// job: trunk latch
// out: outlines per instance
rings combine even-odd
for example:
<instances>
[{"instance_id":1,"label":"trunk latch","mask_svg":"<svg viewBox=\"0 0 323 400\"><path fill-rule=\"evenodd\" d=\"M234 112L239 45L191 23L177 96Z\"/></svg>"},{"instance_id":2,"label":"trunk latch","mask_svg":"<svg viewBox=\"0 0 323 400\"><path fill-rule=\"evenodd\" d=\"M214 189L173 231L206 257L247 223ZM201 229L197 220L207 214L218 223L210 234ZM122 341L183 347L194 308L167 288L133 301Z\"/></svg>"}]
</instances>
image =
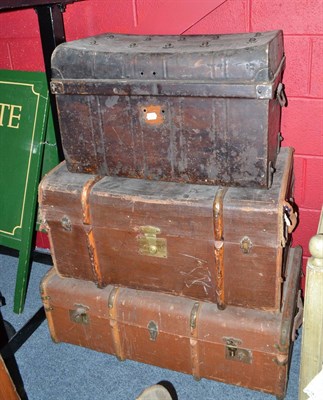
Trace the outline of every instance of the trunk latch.
<instances>
[{"instance_id":1,"label":"trunk latch","mask_svg":"<svg viewBox=\"0 0 323 400\"><path fill-rule=\"evenodd\" d=\"M80 324L86 325L90 323L89 322L88 308L87 308L83 306L76 306L78 307L74 310L69 310L69 312L70 320L75 323Z\"/></svg>"},{"instance_id":2,"label":"trunk latch","mask_svg":"<svg viewBox=\"0 0 323 400\"><path fill-rule=\"evenodd\" d=\"M240 243L240 247L243 253L246 254L250 253L251 249L253 246L252 242L248 236L245 236L241 239Z\"/></svg>"},{"instance_id":3,"label":"trunk latch","mask_svg":"<svg viewBox=\"0 0 323 400\"><path fill-rule=\"evenodd\" d=\"M226 359L234 361L239 361L247 364L251 364L252 362L252 352L249 350L238 347L242 342L241 340L233 338L224 337L223 340L224 340L226 344L225 351L225 355Z\"/></svg>"},{"instance_id":4,"label":"trunk latch","mask_svg":"<svg viewBox=\"0 0 323 400\"><path fill-rule=\"evenodd\" d=\"M161 232L158 227L148 226L142 226L138 229L141 233L137 238L139 245L139 254L143 255L148 256L163 258L167 258L167 242L165 238L158 238L157 235Z\"/></svg>"},{"instance_id":5,"label":"trunk latch","mask_svg":"<svg viewBox=\"0 0 323 400\"><path fill-rule=\"evenodd\" d=\"M152 341L156 341L158 334L158 326L156 322L152 320L148 323L148 326L147 326L149 333L151 342Z\"/></svg>"}]
</instances>

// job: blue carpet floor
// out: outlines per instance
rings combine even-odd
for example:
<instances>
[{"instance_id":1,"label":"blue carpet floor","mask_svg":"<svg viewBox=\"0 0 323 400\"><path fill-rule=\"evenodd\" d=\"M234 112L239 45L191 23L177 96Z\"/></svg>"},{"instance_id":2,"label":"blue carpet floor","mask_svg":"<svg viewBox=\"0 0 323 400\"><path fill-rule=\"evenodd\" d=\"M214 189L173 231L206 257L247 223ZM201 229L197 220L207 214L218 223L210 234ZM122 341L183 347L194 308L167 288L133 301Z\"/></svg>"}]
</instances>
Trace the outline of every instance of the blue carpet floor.
<instances>
[{"instance_id":1,"label":"blue carpet floor","mask_svg":"<svg viewBox=\"0 0 323 400\"><path fill-rule=\"evenodd\" d=\"M208 380L195 381L191 376L131 361L119 362L115 357L67 344L54 344L49 336L46 320L30 338L16 353L16 357L28 396L29 400L134 400L145 387L152 385L162 380L168 380L174 385L177 391L179 400L248 400L265 400L275 399L274 396ZM0 290L5 298L7 305L2 308L3 317L18 330L28 321L41 305L39 290L39 282L50 266L33 262L25 309L23 314L19 315L13 314L13 295L18 261L16 257L0 254ZM286 400L297 400L298 394L298 383L300 352L300 336L294 346L290 376Z\"/></svg>"}]
</instances>

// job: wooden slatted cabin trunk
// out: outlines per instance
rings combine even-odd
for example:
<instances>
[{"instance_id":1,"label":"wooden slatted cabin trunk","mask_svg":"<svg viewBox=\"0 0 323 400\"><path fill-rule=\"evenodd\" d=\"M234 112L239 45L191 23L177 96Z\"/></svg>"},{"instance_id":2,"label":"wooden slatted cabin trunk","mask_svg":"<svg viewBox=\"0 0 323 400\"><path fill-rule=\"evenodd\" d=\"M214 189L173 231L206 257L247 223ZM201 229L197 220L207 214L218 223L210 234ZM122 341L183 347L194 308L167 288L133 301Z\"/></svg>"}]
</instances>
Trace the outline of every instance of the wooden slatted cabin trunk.
<instances>
[{"instance_id":1,"label":"wooden slatted cabin trunk","mask_svg":"<svg viewBox=\"0 0 323 400\"><path fill-rule=\"evenodd\" d=\"M288 217L285 213L287 201L293 196L293 151L289 148L283 148L278 157L272 187L268 189L236 188L152 181L137 179L69 173L64 163L52 171L41 183L39 201L43 224L48 230L53 260L60 276L92 281L100 288L110 285L114 285L167 293L218 304L220 308L230 305L273 311L280 311L282 297L283 267L283 252L289 237L286 224Z\"/></svg>"},{"instance_id":2,"label":"wooden slatted cabin trunk","mask_svg":"<svg viewBox=\"0 0 323 400\"><path fill-rule=\"evenodd\" d=\"M302 254L300 248L292 248L289 252L285 270L282 306L278 313L229 306L224 310L219 310L215 304L192 300L181 296L118 287L111 285L101 289L92 282L70 278L61 278L53 268L42 281L41 290L51 336L55 342L65 342L90 348L94 350L115 355L121 360L130 359L190 374L197 378L212 379L253 389L276 395L278 399L283 399L286 390L293 340L295 336L294 327L297 299Z\"/></svg>"}]
</instances>

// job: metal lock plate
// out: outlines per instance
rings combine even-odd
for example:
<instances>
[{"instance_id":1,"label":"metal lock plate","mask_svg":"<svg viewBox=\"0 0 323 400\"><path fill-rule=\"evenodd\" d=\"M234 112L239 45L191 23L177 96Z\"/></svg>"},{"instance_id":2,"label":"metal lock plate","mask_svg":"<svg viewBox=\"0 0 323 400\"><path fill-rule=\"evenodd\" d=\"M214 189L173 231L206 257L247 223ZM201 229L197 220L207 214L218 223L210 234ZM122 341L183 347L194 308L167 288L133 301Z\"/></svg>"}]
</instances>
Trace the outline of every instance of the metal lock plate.
<instances>
[{"instance_id":1,"label":"metal lock plate","mask_svg":"<svg viewBox=\"0 0 323 400\"><path fill-rule=\"evenodd\" d=\"M156 341L158 334L158 326L156 322L152 320L148 323L147 327L149 332L150 340L152 341Z\"/></svg>"},{"instance_id":2,"label":"metal lock plate","mask_svg":"<svg viewBox=\"0 0 323 400\"><path fill-rule=\"evenodd\" d=\"M248 236L246 236L242 238L240 242L240 247L243 253L246 254L250 253L252 246L253 248L253 244L252 242Z\"/></svg>"},{"instance_id":3,"label":"metal lock plate","mask_svg":"<svg viewBox=\"0 0 323 400\"><path fill-rule=\"evenodd\" d=\"M161 232L159 228L151 226L143 226L138 229L141 233L137 238L139 245L139 254L149 256L163 258L167 258L167 243L166 239L162 238L157 238L157 234Z\"/></svg>"},{"instance_id":4,"label":"metal lock plate","mask_svg":"<svg viewBox=\"0 0 323 400\"><path fill-rule=\"evenodd\" d=\"M161 106L157 105L146 105L148 106L143 106L141 109L141 114L143 121L149 125L160 125L164 123L165 115L165 111Z\"/></svg>"},{"instance_id":5,"label":"metal lock plate","mask_svg":"<svg viewBox=\"0 0 323 400\"><path fill-rule=\"evenodd\" d=\"M70 220L67 216L63 216L61 220L61 225L64 230L68 232L72 231L72 224Z\"/></svg>"},{"instance_id":6,"label":"metal lock plate","mask_svg":"<svg viewBox=\"0 0 323 400\"><path fill-rule=\"evenodd\" d=\"M83 306L77 306L77 308L73 310L69 310L69 312L70 320L75 323L80 324L86 325L89 324L89 316L87 312L88 312L88 308Z\"/></svg>"},{"instance_id":7,"label":"metal lock plate","mask_svg":"<svg viewBox=\"0 0 323 400\"><path fill-rule=\"evenodd\" d=\"M239 361L246 364L251 364L252 362L252 351L247 349L245 349L238 347L242 342L238 339L230 338L223 338L226 344L225 351L225 358L229 360L235 361Z\"/></svg>"}]
</instances>

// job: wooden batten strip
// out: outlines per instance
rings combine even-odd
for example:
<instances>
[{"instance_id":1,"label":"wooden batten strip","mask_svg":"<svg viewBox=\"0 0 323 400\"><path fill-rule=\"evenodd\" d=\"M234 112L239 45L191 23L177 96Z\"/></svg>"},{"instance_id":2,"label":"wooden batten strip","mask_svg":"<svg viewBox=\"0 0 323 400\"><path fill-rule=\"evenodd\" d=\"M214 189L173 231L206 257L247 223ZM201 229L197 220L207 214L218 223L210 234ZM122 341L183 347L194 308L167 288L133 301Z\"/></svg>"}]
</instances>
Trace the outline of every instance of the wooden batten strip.
<instances>
[{"instance_id":1,"label":"wooden batten strip","mask_svg":"<svg viewBox=\"0 0 323 400\"><path fill-rule=\"evenodd\" d=\"M123 351L121 339L119 329L117 315L117 303L118 305L117 299L120 291L120 287L114 287L111 292L109 296L108 302L109 318L109 322L111 327L112 333L113 343L116 357L120 360L124 360L125 358L124 351Z\"/></svg>"},{"instance_id":2,"label":"wooden batten strip","mask_svg":"<svg viewBox=\"0 0 323 400\"><path fill-rule=\"evenodd\" d=\"M86 234L87 246L89 254L89 257L93 274L94 276L94 281L99 288L100 288L104 287L102 273L99 263L98 258L96 242L94 236L92 228L88 229L90 230L85 230Z\"/></svg>"},{"instance_id":3,"label":"wooden batten strip","mask_svg":"<svg viewBox=\"0 0 323 400\"><path fill-rule=\"evenodd\" d=\"M87 244L93 275L94 273L94 279L98 287L103 287L103 280L100 266L99 265L96 244L91 224L90 209L90 198L91 192L95 184L103 178L100 176L94 176L89 179L84 185L82 191L81 198L81 202L83 217L82 221L86 228L85 231L87 239Z\"/></svg>"},{"instance_id":4,"label":"wooden batten strip","mask_svg":"<svg viewBox=\"0 0 323 400\"><path fill-rule=\"evenodd\" d=\"M55 326L54 322L53 321L52 314L53 308L51 304L50 297L47 291L48 285L50 281L54 276L55 278L56 272L55 267L54 267L50 269L42 280L40 286L41 295L41 299L43 304L50 333L52 339L56 344L60 341L56 333Z\"/></svg>"},{"instance_id":5,"label":"wooden batten strip","mask_svg":"<svg viewBox=\"0 0 323 400\"><path fill-rule=\"evenodd\" d=\"M227 191L227 188L220 187L217 191L215 197L213 205L213 215L214 231L214 235L215 243L214 241L215 264L215 280L217 304L218 308L222 310L225 308L224 276L224 252L223 233L224 229L223 212L223 205L224 197Z\"/></svg>"},{"instance_id":6,"label":"wooden batten strip","mask_svg":"<svg viewBox=\"0 0 323 400\"><path fill-rule=\"evenodd\" d=\"M92 224L91 223L90 216L90 205L89 203L91 191L93 187L96 183L102 179L102 177L100 176L94 176L85 183L83 187L81 198L81 202L83 214L83 224L88 225Z\"/></svg>"}]
</instances>

